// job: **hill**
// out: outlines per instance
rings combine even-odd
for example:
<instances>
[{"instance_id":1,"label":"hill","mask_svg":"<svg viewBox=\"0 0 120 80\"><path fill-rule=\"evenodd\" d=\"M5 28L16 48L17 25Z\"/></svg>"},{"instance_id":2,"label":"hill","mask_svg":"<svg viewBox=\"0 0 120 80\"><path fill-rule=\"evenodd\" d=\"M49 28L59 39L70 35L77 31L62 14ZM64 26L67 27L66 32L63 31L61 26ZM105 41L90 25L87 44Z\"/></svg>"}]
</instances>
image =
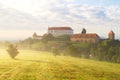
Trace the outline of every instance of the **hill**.
<instances>
[{"instance_id":1,"label":"hill","mask_svg":"<svg viewBox=\"0 0 120 80\"><path fill-rule=\"evenodd\" d=\"M48 52L44 52L28 50L20 50L20 54L16 57L18 59L14 60L10 59L9 55L7 54L5 50L0 50L0 80L120 80L120 64L110 63L97 61L85 59L76 58L72 57L64 56L56 56L56 57L52 55L52 54Z\"/></svg>"}]
</instances>

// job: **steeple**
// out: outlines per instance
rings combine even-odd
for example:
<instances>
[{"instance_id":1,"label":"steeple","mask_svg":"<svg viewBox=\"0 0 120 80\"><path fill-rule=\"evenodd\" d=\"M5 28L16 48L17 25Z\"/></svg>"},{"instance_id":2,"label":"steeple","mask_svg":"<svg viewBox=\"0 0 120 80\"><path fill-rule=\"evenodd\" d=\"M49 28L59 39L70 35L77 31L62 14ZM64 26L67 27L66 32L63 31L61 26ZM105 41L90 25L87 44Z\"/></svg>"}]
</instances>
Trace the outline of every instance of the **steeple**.
<instances>
[{"instance_id":1,"label":"steeple","mask_svg":"<svg viewBox=\"0 0 120 80\"><path fill-rule=\"evenodd\" d=\"M108 36L110 40L114 40L115 39L115 35L113 31L111 30L108 35Z\"/></svg>"},{"instance_id":2,"label":"steeple","mask_svg":"<svg viewBox=\"0 0 120 80\"><path fill-rule=\"evenodd\" d=\"M33 35L33 39L34 39L38 36L37 35L35 32Z\"/></svg>"}]
</instances>

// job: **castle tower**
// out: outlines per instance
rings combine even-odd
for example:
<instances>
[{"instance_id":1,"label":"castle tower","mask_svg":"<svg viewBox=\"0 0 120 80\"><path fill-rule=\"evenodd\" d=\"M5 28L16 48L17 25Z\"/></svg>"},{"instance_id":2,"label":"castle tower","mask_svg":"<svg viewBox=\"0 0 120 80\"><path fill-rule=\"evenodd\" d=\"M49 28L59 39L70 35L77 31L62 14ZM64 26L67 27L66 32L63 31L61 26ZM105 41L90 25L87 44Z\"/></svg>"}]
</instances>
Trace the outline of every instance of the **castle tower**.
<instances>
[{"instance_id":1,"label":"castle tower","mask_svg":"<svg viewBox=\"0 0 120 80\"><path fill-rule=\"evenodd\" d=\"M33 35L33 39L34 39L38 36L37 35L35 32Z\"/></svg>"},{"instance_id":2,"label":"castle tower","mask_svg":"<svg viewBox=\"0 0 120 80\"><path fill-rule=\"evenodd\" d=\"M115 39L115 35L113 31L111 30L108 35L108 36L110 40L114 40Z\"/></svg>"}]
</instances>

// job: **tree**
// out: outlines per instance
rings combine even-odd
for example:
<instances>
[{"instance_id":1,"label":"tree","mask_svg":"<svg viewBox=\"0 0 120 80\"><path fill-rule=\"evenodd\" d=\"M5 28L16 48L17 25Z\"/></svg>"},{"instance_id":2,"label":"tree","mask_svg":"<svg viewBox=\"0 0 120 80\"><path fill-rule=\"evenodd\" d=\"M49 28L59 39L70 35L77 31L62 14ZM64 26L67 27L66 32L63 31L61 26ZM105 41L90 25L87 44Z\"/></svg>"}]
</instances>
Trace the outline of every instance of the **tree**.
<instances>
[{"instance_id":1,"label":"tree","mask_svg":"<svg viewBox=\"0 0 120 80\"><path fill-rule=\"evenodd\" d=\"M103 61L113 62L120 63L120 45L119 47L120 43L118 40L103 40L103 41L97 44L96 47L92 47L91 51L92 57L93 58L98 60Z\"/></svg>"},{"instance_id":2,"label":"tree","mask_svg":"<svg viewBox=\"0 0 120 80\"><path fill-rule=\"evenodd\" d=\"M57 48L52 48L52 52L54 56L60 55L60 54Z\"/></svg>"},{"instance_id":3,"label":"tree","mask_svg":"<svg viewBox=\"0 0 120 80\"><path fill-rule=\"evenodd\" d=\"M22 41L21 42L20 44L26 48L31 48L31 45L34 43L35 39L29 38L26 39Z\"/></svg>"},{"instance_id":4,"label":"tree","mask_svg":"<svg viewBox=\"0 0 120 80\"><path fill-rule=\"evenodd\" d=\"M60 35L62 36L58 36L54 38L54 41L70 41L70 36L68 35Z\"/></svg>"},{"instance_id":5,"label":"tree","mask_svg":"<svg viewBox=\"0 0 120 80\"><path fill-rule=\"evenodd\" d=\"M86 29L84 27L81 33L82 34L86 34Z\"/></svg>"},{"instance_id":6,"label":"tree","mask_svg":"<svg viewBox=\"0 0 120 80\"><path fill-rule=\"evenodd\" d=\"M69 46L68 45L64 51L64 55L72 56L77 57L78 57L79 53L78 48L72 45Z\"/></svg>"},{"instance_id":7,"label":"tree","mask_svg":"<svg viewBox=\"0 0 120 80\"><path fill-rule=\"evenodd\" d=\"M54 39L54 36L53 35L49 33L50 34L44 34L42 38L42 40L44 43L48 43L46 42L50 41Z\"/></svg>"},{"instance_id":8,"label":"tree","mask_svg":"<svg viewBox=\"0 0 120 80\"><path fill-rule=\"evenodd\" d=\"M15 58L19 53L18 49L17 51L17 46L12 45L14 44L9 44L8 47L7 51L11 58L14 59L15 59Z\"/></svg>"}]
</instances>

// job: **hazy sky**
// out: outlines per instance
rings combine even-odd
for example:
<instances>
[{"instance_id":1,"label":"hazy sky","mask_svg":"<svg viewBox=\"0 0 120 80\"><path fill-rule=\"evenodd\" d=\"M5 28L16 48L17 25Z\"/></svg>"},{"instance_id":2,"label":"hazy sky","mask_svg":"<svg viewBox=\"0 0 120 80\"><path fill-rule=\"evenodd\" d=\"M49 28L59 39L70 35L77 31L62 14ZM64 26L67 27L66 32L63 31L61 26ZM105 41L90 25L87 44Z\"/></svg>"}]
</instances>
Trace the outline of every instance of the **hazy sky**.
<instances>
[{"instance_id":1,"label":"hazy sky","mask_svg":"<svg viewBox=\"0 0 120 80\"><path fill-rule=\"evenodd\" d=\"M28 37L31 37L34 32L37 32L38 35L41 35L47 32L48 25L49 26L69 26L73 28L74 29L74 33L81 33L82 28L86 28L88 33L97 33L100 37L104 37L107 38L108 33L111 29L112 30L115 32L117 40L118 39L120 39L120 0L0 0L0 40L13 40L24 39Z\"/></svg>"}]
</instances>

